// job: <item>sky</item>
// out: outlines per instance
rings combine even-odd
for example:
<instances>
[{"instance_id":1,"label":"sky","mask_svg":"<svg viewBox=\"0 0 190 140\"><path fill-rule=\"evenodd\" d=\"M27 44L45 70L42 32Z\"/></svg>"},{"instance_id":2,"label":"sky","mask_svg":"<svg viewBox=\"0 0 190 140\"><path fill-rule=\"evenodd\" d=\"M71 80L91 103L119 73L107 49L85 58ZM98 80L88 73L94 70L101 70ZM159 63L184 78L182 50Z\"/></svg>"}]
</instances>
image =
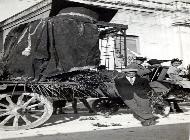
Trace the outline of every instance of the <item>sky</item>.
<instances>
[{"instance_id":1,"label":"sky","mask_svg":"<svg viewBox=\"0 0 190 140\"><path fill-rule=\"evenodd\" d=\"M24 10L41 1L43 0L0 0L0 21L2 21L12 16L12 15L16 15L15 14Z\"/></svg>"}]
</instances>

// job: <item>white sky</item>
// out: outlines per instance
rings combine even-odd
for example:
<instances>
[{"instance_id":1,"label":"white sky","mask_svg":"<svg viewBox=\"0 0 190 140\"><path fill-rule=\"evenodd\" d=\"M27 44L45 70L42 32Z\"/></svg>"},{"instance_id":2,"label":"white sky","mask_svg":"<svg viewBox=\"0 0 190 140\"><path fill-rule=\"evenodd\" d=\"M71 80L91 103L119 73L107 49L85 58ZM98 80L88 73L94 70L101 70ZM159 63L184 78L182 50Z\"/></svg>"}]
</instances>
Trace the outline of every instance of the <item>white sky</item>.
<instances>
[{"instance_id":1,"label":"white sky","mask_svg":"<svg viewBox=\"0 0 190 140\"><path fill-rule=\"evenodd\" d=\"M0 21L2 21L17 13L22 11L39 2L43 0L0 0Z\"/></svg>"}]
</instances>

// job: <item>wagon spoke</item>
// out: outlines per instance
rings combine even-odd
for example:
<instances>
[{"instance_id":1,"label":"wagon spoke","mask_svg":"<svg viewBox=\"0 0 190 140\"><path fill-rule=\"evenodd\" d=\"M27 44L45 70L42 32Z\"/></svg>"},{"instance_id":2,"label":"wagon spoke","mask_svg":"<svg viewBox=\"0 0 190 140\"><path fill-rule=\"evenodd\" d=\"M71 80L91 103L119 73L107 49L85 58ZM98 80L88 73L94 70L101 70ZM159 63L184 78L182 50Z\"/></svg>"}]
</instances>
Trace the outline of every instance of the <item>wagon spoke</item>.
<instances>
[{"instance_id":1,"label":"wagon spoke","mask_svg":"<svg viewBox=\"0 0 190 140\"><path fill-rule=\"evenodd\" d=\"M0 125L4 125L5 124L13 117L14 117L14 115L10 115L6 117L0 124Z\"/></svg>"},{"instance_id":2,"label":"wagon spoke","mask_svg":"<svg viewBox=\"0 0 190 140\"><path fill-rule=\"evenodd\" d=\"M13 127L18 127L18 122L20 115L16 115L14 118L13 123Z\"/></svg>"},{"instance_id":3,"label":"wagon spoke","mask_svg":"<svg viewBox=\"0 0 190 140\"><path fill-rule=\"evenodd\" d=\"M1 94L0 97L0 101L3 97L4 98L8 95L5 94Z\"/></svg>"},{"instance_id":4,"label":"wagon spoke","mask_svg":"<svg viewBox=\"0 0 190 140\"><path fill-rule=\"evenodd\" d=\"M41 113L45 111L43 110L30 110L30 112L40 112Z\"/></svg>"},{"instance_id":5,"label":"wagon spoke","mask_svg":"<svg viewBox=\"0 0 190 140\"><path fill-rule=\"evenodd\" d=\"M1 104L0 102L0 106L3 107L8 108L8 106L4 104Z\"/></svg>"},{"instance_id":6,"label":"wagon spoke","mask_svg":"<svg viewBox=\"0 0 190 140\"><path fill-rule=\"evenodd\" d=\"M105 103L110 103L112 101L110 100L105 100Z\"/></svg>"},{"instance_id":7,"label":"wagon spoke","mask_svg":"<svg viewBox=\"0 0 190 140\"><path fill-rule=\"evenodd\" d=\"M102 100L101 103L106 103L106 100Z\"/></svg>"},{"instance_id":8,"label":"wagon spoke","mask_svg":"<svg viewBox=\"0 0 190 140\"><path fill-rule=\"evenodd\" d=\"M6 100L8 101L10 105L14 105L14 103L13 103L11 98L8 96L6 96Z\"/></svg>"},{"instance_id":9,"label":"wagon spoke","mask_svg":"<svg viewBox=\"0 0 190 140\"><path fill-rule=\"evenodd\" d=\"M34 104L27 107L27 109L30 109L34 107L41 106L44 104L42 103L37 103L39 104Z\"/></svg>"},{"instance_id":10,"label":"wagon spoke","mask_svg":"<svg viewBox=\"0 0 190 140\"><path fill-rule=\"evenodd\" d=\"M8 110L9 109L0 109L0 112L4 112Z\"/></svg>"},{"instance_id":11,"label":"wagon spoke","mask_svg":"<svg viewBox=\"0 0 190 140\"><path fill-rule=\"evenodd\" d=\"M32 114L34 115L31 115L31 117L38 119L41 117L36 115Z\"/></svg>"},{"instance_id":12,"label":"wagon spoke","mask_svg":"<svg viewBox=\"0 0 190 140\"><path fill-rule=\"evenodd\" d=\"M33 97L23 104L24 107L28 106L31 102L32 101L35 99L35 96Z\"/></svg>"},{"instance_id":13,"label":"wagon spoke","mask_svg":"<svg viewBox=\"0 0 190 140\"><path fill-rule=\"evenodd\" d=\"M24 97L23 93L18 99L17 101L17 105L20 105L21 104Z\"/></svg>"},{"instance_id":14,"label":"wagon spoke","mask_svg":"<svg viewBox=\"0 0 190 140\"><path fill-rule=\"evenodd\" d=\"M97 104L96 107L99 107L101 105Z\"/></svg>"},{"instance_id":15,"label":"wagon spoke","mask_svg":"<svg viewBox=\"0 0 190 140\"><path fill-rule=\"evenodd\" d=\"M0 114L0 117L8 115L10 115L10 113L8 112L4 112L6 113Z\"/></svg>"},{"instance_id":16,"label":"wagon spoke","mask_svg":"<svg viewBox=\"0 0 190 140\"><path fill-rule=\"evenodd\" d=\"M26 125L30 125L32 123L25 117L27 116L21 116L21 117L24 121L26 124Z\"/></svg>"}]
</instances>

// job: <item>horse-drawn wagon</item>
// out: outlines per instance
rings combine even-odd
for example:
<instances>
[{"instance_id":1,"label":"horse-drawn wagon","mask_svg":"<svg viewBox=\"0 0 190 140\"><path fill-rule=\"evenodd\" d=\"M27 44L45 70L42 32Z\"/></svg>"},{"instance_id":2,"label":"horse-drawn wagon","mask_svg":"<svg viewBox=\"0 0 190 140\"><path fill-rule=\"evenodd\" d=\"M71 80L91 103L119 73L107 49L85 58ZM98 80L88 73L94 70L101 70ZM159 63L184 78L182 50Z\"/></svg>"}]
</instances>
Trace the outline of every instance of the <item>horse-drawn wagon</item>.
<instances>
[{"instance_id":1,"label":"horse-drawn wagon","mask_svg":"<svg viewBox=\"0 0 190 140\"><path fill-rule=\"evenodd\" d=\"M83 4L65 4L66 1L61 5L53 0L58 8L51 11L51 18L41 19L28 23L20 25L12 29L6 37L4 45L4 54L1 65L0 90L0 129L7 130L29 129L41 125L49 119L53 112L53 103L55 100L70 101L77 97L82 98L91 97L98 98L92 105L94 110L98 112L110 113L117 111L121 106L126 107L114 87L113 83L105 82L104 79L99 72L87 69L83 70L85 66L97 66L100 62L99 40L107 38L110 36L122 36L123 40L119 39L123 42L124 48L124 66L127 66L126 31L128 27L124 25L108 23L118 10L103 9ZM97 21L97 13L100 12L101 17L105 22Z\"/></svg>"},{"instance_id":2,"label":"horse-drawn wagon","mask_svg":"<svg viewBox=\"0 0 190 140\"><path fill-rule=\"evenodd\" d=\"M53 112L53 101L58 100L69 101L76 97L84 98L89 97L97 97L106 96L103 91L100 95L95 89L101 85L103 87L104 85L98 73L94 71L84 70L75 70L87 66L94 66L100 63L99 40L110 34L118 34L118 31L125 38L126 25L114 24L106 22L97 22L94 16L95 12L91 11L86 8L80 8L80 4L70 8L66 8L59 14L50 18L36 20L30 23L22 24L12 29L6 37L4 45L4 54L1 65L0 98L0 129L7 130L14 130L34 128L46 122L51 116ZM109 15L113 16L117 12L114 9L114 14L108 10ZM111 17L107 16L108 21ZM105 14L105 10L101 11Z\"/></svg>"}]
</instances>

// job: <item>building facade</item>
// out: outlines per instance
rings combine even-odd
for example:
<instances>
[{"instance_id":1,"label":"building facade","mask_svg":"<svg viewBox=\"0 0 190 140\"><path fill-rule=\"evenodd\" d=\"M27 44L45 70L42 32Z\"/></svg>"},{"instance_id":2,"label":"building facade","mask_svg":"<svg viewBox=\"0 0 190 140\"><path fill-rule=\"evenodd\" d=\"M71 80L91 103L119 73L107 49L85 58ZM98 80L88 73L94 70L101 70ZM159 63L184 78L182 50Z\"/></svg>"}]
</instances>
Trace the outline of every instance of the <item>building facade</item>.
<instances>
[{"instance_id":1,"label":"building facade","mask_svg":"<svg viewBox=\"0 0 190 140\"><path fill-rule=\"evenodd\" d=\"M159 0L67 0L78 2L117 9L118 9L118 13L114 17L111 22L113 23L120 24L128 25L127 36L127 47L132 54L144 56L151 59L166 59L179 58L184 60L184 66L190 65L190 59L188 58L190 54L190 41L188 41L190 37L190 21L189 17L190 11L190 4L186 1L176 1L168 0L164 2L160 2ZM24 23L32 21L40 18L44 18L48 17L51 9L51 0L44 0L39 3L11 17L0 23L1 29L0 34L1 42L1 50L3 50L2 42L4 41L6 36L10 30L14 27Z\"/></svg>"}]
</instances>

